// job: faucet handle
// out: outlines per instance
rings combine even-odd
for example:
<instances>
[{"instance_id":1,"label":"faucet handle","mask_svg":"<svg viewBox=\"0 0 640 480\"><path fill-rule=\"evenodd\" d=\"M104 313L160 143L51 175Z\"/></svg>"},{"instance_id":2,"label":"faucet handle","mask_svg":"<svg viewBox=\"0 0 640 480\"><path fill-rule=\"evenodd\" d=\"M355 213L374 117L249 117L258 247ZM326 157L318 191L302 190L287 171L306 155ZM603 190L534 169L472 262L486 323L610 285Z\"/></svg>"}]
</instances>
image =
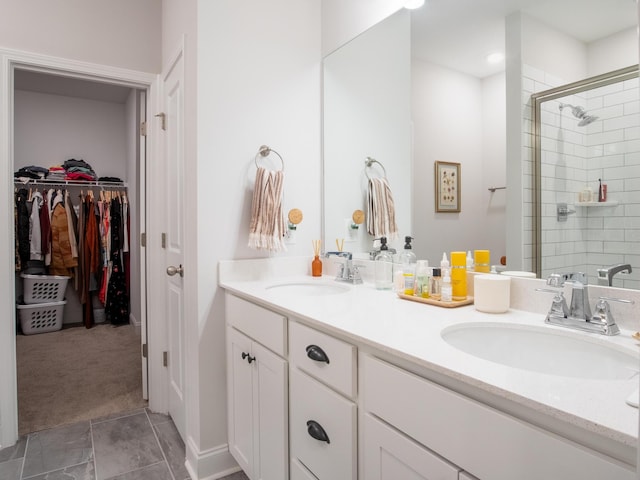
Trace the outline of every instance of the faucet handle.
<instances>
[{"instance_id":1,"label":"faucet handle","mask_svg":"<svg viewBox=\"0 0 640 480\"><path fill-rule=\"evenodd\" d=\"M563 285L567 278L563 275L555 273L551 273L553 274L550 274L546 282L548 286L556 287L556 288L564 286Z\"/></svg>"},{"instance_id":2,"label":"faucet handle","mask_svg":"<svg viewBox=\"0 0 640 480\"><path fill-rule=\"evenodd\" d=\"M590 322L600 324L605 334L610 335L615 335L619 333L619 328L616 323L611 312L609 304L606 300L601 297L596 303L594 310L596 311L590 320Z\"/></svg>"}]
</instances>

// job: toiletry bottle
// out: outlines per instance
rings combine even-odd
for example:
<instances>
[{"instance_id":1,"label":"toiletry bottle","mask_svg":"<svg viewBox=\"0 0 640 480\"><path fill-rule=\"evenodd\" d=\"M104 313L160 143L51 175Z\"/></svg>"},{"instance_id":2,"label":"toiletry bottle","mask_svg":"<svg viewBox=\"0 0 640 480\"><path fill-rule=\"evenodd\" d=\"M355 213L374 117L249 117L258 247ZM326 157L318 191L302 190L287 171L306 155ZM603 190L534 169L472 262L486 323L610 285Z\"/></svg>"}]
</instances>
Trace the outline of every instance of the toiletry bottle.
<instances>
[{"instance_id":1,"label":"toiletry bottle","mask_svg":"<svg viewBox=\"0 0 640 480\"><path fill-rule=\"evenodd\" d=\"M452 290L452 301L462 301L467 299L467 282L466 255L464 251L455 251L450 253L451 263L451 274L450 274Z\"/></svg>"},{"instance_id":2,"label":"toiletry bottle","mask_svg":"<svg viewBox=\"0 0 640 480\"><path fill-rule=\"evenodd\" d=\"M470 249L467 253L466 262L466 267L468 271L473 271L474 267L474 261Z\"/></svg>"},{"instance_id":3,"label":"toiletry bottle","mask_svg":"<svg viewBox=\"0 0 640 480\"><path fill-rule=\"evenodd\" d=\"M474 272L490 273L490 250L474 250Z\"/></svg>"},{"instance_id":4,"label":"toiletry bottle","mask_svg":"<svg viewBox=\"0 0 640 480\"><path fill-rule=\"evenodd\" d=\"M387 241L386 237L381 237L380 242L380 251L375 258L375 287L379 290L391 290L393 283L393 258L388 250Z\"/></svg>"},{"instance_id":5,"label":"toiletry bottle","mask_svg":"<svg viewBox=\"0 0 640 480\"><path fill-rule=\"evenodd\" d=\"M398 259L403 273L404 283L404 294L409 295L414 295L415 272L417 259L415 254L412 251L411 241L412 237L406 235L404 249L399 255Z\"/></svg>"},{"instance_id":6,"label":"toiletry bottle","mask_svg":"<svg viewBox=\"0 0 640 480\"><path fill-rule=\"evenodd\" d=\"M441 268L432 268L432 275L430 279L429 294L430 298L437 300L441 299Z\"/></svg>"},{"instance_id":7,"label":"toiletry bottle","mask_svg":"<svg viewBox=\"0 0 640 480\"><path fill-rule=\"evenodd\" d=\"M315 255L313 260L312 261L312 276L317 277L323 276L322 275L322 263L320 259L319 260L319 255Z\"/></svg>"},{"instance_id":8,"label":"toiletry bottle","mask_svg":"<svg viewBox=\"0 0 640 480\"><path fill-rule=\"evenodd\" d=\"M414 294L416 296L424 298L429 298L429 277L430 279L429 270L429 265L427 260L418 260L416 266L416 272Z\"/></svg>"},{"instance_id":9,"label":"toiletry bottle","mask_svg":"<svg viewBox=\"0 0 640 480\"><path fill-rule=\"evenodd\" d=\"M442 258L440 264L440 266L442 270L442 274L444 277L444 271L445 269L449 269L450 265L446 252L443 252Z\"/></svg>"},{"instance_id":10,"label":"toiletry bottle","mask_svg":"<svg viewBox=\"0 0 640 480\"><path fill-rule=\"evenodd\" d=\"M452 286L451 279L448 269L443 272L441 287L441 301L446 302L452 302Z\"/></svg>"}]
</instances>

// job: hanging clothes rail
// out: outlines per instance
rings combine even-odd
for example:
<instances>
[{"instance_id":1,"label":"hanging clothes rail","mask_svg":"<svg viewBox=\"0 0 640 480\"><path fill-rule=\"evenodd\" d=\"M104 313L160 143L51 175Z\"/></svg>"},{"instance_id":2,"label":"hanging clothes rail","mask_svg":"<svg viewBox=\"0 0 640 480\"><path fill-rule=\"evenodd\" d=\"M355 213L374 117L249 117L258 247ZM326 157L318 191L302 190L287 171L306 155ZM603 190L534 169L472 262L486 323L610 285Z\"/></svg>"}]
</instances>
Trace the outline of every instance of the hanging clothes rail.
<instances>
[{"instance_id":1,"label":"hanging clothes rail","mask_svg":"<svg viewBox=\"0 0 640 480\"><path fill-rule=\"evenodd\" d=\"M14 185L23 185L25 186L30 185L53 186L70 186L93 187L123 188L128 188L128 184L125 182L92 181L68 180L50 180L42 179L44 180L29 179L26 181L14 179Z\"/></svg>"}]
</instances>

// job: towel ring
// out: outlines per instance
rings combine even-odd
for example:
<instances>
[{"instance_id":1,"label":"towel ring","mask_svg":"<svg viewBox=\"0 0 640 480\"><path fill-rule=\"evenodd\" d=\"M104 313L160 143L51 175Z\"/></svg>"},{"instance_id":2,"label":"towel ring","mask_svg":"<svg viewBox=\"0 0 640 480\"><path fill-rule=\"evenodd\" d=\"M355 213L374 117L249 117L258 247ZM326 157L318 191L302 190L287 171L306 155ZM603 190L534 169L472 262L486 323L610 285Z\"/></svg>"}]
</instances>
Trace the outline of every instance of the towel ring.
<instances>
[{"instance_id":1,"label":"towel ring","mask_svg":"<svg viewBox=\"0 0 640 480\"><path fill-rule=\"evenodd\" d=\"M264 158L268 157L271 153L273 153L279 157L282 166L281 170L284 171L284 162L282 156L276 151L265 145L262 145L259 149L259 150L254 159L256 167L259 168L258 161L258 157L260 156Z\"/></svg>"},{"instance_id":2,"label":"towel ring","mask_svg":"<svg viewBox=\"0 0 640 480\"><path fill-rule=\"evenodd\" d=\"M382 164L382 163L370 157L367 157L365 161L365 174L369 180L370 178L367 168L372 168L372 163L377 163L381 167L384 174L384 178L386 178L386 170Z\"/></svg>"}]
</instances>

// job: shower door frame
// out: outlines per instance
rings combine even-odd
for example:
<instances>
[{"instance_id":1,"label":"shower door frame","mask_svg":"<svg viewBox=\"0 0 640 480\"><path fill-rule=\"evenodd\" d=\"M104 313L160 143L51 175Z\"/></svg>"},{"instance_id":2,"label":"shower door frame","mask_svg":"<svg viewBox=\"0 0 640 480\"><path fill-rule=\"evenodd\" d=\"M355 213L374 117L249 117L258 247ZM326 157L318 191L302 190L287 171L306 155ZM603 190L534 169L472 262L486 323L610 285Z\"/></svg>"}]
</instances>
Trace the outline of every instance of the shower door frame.
<instances>
[{"instance_id":1,"label":"shower door frame","mask_svg":"<svg viewBox=\"0 0 640 480\"><path fill-rule=\"evenodd\" d=\"M631 66L588 78L535 93L531 95L531 103L533 123L533 146L534 172L532 200L534 208L532 229L534 233L532 237L532 265L537 277L541 279L542 271L542 178L541 119L542 104L545 102L631 79L639 77L639 64Z\"/></svg>"}]
</instances>

